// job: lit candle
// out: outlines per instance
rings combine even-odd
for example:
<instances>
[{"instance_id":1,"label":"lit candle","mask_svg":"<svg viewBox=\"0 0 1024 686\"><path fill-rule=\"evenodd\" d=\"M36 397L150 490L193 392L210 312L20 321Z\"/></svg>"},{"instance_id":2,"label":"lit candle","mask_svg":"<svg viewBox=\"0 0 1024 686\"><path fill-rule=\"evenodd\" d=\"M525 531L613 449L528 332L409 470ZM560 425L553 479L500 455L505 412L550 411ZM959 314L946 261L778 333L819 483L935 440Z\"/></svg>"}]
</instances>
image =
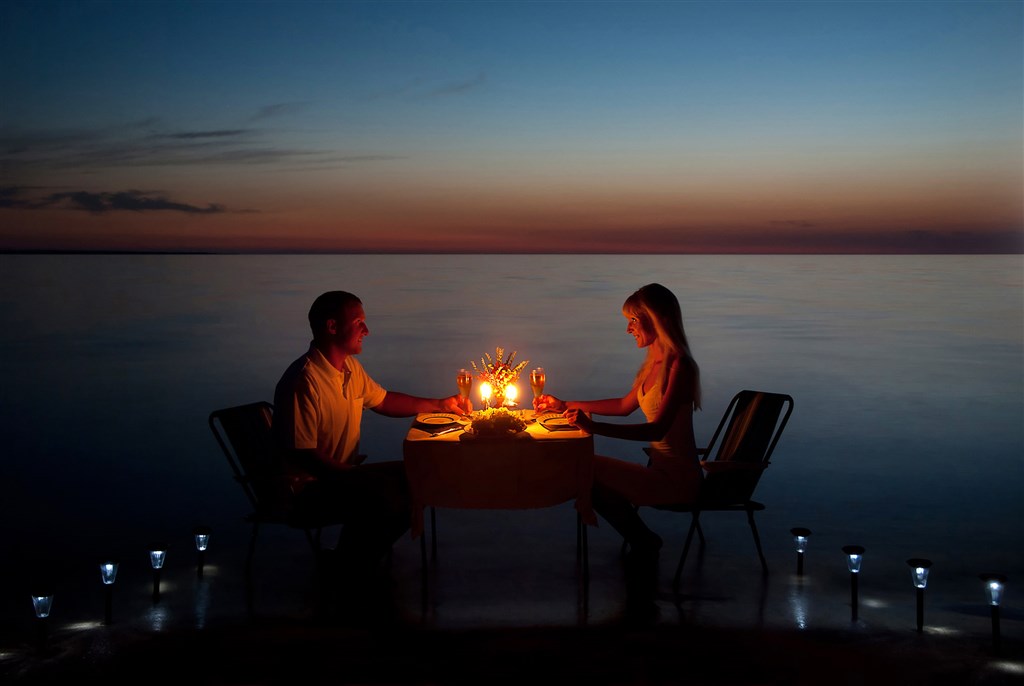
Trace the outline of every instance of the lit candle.
<instances>
[{"instance_id":1,"label":"lit candle","mask_svg":"<svg viewBox=\"0 0 1024 686\"><path fill-rule=\"evenodd\" d=\"M487 408L489 404L489 400L492 393L492 389L491 385L487 382L483 382L480 386L481 399L485 408Z\"/></svg>"},{"instance_id":2,"label":"lit candle","mask_svg":"<svg viewBox=\"0 0 1024 686\"><path fill-rule=\"evenodd\" d=\"M517 397L517 387L511 384L506 387L505 395L506 399L506 404L511 407L515 406L515 402Z\"/></svg>"}]
</instances>

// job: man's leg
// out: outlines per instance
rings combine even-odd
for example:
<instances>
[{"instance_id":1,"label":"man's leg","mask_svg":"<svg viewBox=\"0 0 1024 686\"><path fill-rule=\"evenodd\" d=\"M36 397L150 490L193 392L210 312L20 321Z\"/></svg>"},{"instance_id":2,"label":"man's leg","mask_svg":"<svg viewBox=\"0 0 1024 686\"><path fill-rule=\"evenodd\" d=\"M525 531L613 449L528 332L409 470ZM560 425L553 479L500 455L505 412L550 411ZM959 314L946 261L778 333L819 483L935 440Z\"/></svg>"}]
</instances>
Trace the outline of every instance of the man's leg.
<instances>
[{"instance_id":1,"label":"man's leg","mask_svg":"<svg viewBox=\"0 0 1024 686\"><path fill-rule=\"evenodd\" d=\"M410 528L410 506L404 464L400 462L382 462L361 465L331 477L330 496L344 511L344 525L339 541L340 564L344 567L373 566L388 552L393 544Z\"/></svg>"}]
</instances>

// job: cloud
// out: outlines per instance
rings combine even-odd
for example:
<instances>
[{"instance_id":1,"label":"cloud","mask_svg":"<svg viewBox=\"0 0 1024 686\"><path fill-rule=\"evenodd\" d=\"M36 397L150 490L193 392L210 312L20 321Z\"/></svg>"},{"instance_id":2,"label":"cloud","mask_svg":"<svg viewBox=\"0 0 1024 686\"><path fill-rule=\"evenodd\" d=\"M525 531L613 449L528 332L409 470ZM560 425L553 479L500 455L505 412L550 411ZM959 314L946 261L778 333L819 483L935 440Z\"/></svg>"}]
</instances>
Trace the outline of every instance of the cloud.
<instances>
[{"instance_id":1,"label":"cloud","mask_svg":"<svg viewBox=\"0 0 1024 686\"><path fill-rule=\"evenodd\" d=\"M265 106L259 109L256 114L251 117L249 121L259 121L267 119L290 115L301 112L308 107L308 103L300 102L292 102L288 103L279 103Z\"/></svg>"},{"instance_id":2,"label":"cloud","mask_svg":"<svg viewBox=\"0 0 1024 686\"><path fill-rule=\"evenodd\" d=\"M196 131L167 134L158 134L154 137L161 138L189 140L194 139L213 139L235 137L249 133L248 129L230 129L228 130Z\"/></svg>"},{"instance_id":3,"label":"cloud","mask_svg":"<svg viewBox=\"0 0 1024 686\"><path fill-rule=\"evenodd\" d=\"M429 98L442 97L462 94L477 89L485 83L487 76L482 72L475 77L471 79L446 83L425 92L420 97Z\"/></svg>"},{"instance_id":4,"label":"cloud","mask_svg":"<svg viewBox=\"0 0 1024 686\"><path fill-rule=\"evenodd\" d=\"M118 211L144 212L159 211L171 211L189 214L219 214L227 211L224 206L212 203L202 207L172 200L159 194L155 191L131 190L112 192L66 191L49 194L37 199L23 198L25 187L10 186L0 188L0 208L19 209L63 209L85 211L97 214Z\"/></svg>"},{"instance_id":5,"label":"cloud","mask_svg":"<svg viewBox=\"0 0 1024 686\"><path fill-rule=\"evenodd\" d=\"M102 140L103 134L98 131L30 131L2 130L0 134L0 155L10 158L35 153L43 153L78 148L95 144ZM13 160L3 160L8 162Z\"/></svg>"},{"instance_id":6,"label":"cloud","mask_svg":"<svg viewBox=\"0 0 1024 686\"><path fill-rule=\"evenodd\" d=\"M351 165L355 163L396 159L392 156L372 154L346 155L344 151L304 148L277 144L273 136L281 133L257 128L218 128L187 130L173 130L151 117L120 127L68 131L52 130L28 131L9 128L0 130L0 164L10 178L22 170L90 170L128 166L168 167L218 165L279 165L325 168ZM298 108L298 103L269 105L261 111L267 116Z\"/></svg>"},{"instance_id":7,"label":"cloud","mask_svg":"<svg viewBox=\"0 0 1024 686\"><path fill-rule=\"evenodd\" d=\"M25 206L25 201L19 197L25 189L18 186L6 186L0 188L0 208L20 208Z\"/></svg>"},{"instance_id":8,"label":"cloud","mask_svg":"<svg viewBox=\"0 0 1024 686\"><path fill-rule=\"evenodd\" d=\"M486 73L481 72L476 77L443 83L431 87L420 77L414 78L396 87L378 91L369 97L370 100L403 99L410 101L422 100L460 95L482 87L487 79Z\"/></svg>"}]
</instances>

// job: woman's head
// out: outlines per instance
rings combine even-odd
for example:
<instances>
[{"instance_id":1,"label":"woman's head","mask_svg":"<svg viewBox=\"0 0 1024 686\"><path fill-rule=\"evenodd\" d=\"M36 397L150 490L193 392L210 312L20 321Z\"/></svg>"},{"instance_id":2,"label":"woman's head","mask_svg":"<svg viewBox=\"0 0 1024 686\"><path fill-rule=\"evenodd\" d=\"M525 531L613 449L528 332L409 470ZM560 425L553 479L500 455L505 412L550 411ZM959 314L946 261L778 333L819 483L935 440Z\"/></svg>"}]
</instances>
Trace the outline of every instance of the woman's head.
<instances>
[{"instance_id":1,"label":"woman's head","mask_svg":"<svg viewBox=\"0 0 1024 686\"><path fill-rule=\"evenodd\" d=\"M658 283L652 283L642 287L628 297L623 305L623 312L629 322L626 330L633 335L641 347L648 347L648 357L641 371L641 377L645 375L655 353L653 344L657 342L659 348L667 355L675 357L691 366L694 371L694 390L696 403L699 408L699 384L697 380L697 365L692 356L684 328L680 305L676 297L669 289ZM664 372L667 374L667 364Z\"/></svg>"},{"instance_id":2,"label":"woman's head","mask_svg":"<svg viewBox=\"0 0 1024 686\"><path fill-rule=\"evenodd\" d=\"M631 321L635 320L634 334L643 345L647 338L655 337L666 350L680 354L689 354L688 346L683 328L681 309L677 299L670 290L658 283L653 283L642 287L628 297L623 306L623 312ZM652 340L646 340L648 346Z\"/></svg>"}]
</instances>

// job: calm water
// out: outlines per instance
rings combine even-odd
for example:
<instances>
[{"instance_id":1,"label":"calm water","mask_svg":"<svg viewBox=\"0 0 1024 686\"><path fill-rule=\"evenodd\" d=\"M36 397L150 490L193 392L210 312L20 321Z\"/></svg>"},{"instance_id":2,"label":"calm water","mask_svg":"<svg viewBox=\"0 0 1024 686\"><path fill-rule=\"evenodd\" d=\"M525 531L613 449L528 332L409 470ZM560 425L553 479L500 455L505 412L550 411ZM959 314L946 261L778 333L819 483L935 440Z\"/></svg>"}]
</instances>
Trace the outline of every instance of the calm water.
<instances>
[{"instance_id":1,"label":"calm water","mask_svg":"<svg viewBox=\"0 0 1024 686\"><path fill-rule=\"evenodd\" d=\"M790 545L781 533L796 525L810 526L825 549L856 541L899 563L919 554L966 571L991 568L1024 577L1024 505L1024 290L1019 256L0 256L0 432L5 496L1 501L5 557L31 559L64 554L70 562L158 538L177 540L199 521L245 536L237 521L246 506L205 423L211 409L270 398L281 371L309 345L306 311L314 296L327 289L350 289L363 298L371 330L361 361L385 387L430 396L455 393L455 372L500 345L548 371L549 392L565 397L605 397L625 392L642 356L625 332L620 303L641 284L659 280L678 294L704 384L704 411L697 416L698 435L707 439L732 395L745 387L794 395L796 410L757 495L770 505L762 525L767 547ZM362 447L375 459L397 458L407 422L369 414ZM601 452L641 461L639 445L598 439Z\"/></svg>"}]
</instances>

